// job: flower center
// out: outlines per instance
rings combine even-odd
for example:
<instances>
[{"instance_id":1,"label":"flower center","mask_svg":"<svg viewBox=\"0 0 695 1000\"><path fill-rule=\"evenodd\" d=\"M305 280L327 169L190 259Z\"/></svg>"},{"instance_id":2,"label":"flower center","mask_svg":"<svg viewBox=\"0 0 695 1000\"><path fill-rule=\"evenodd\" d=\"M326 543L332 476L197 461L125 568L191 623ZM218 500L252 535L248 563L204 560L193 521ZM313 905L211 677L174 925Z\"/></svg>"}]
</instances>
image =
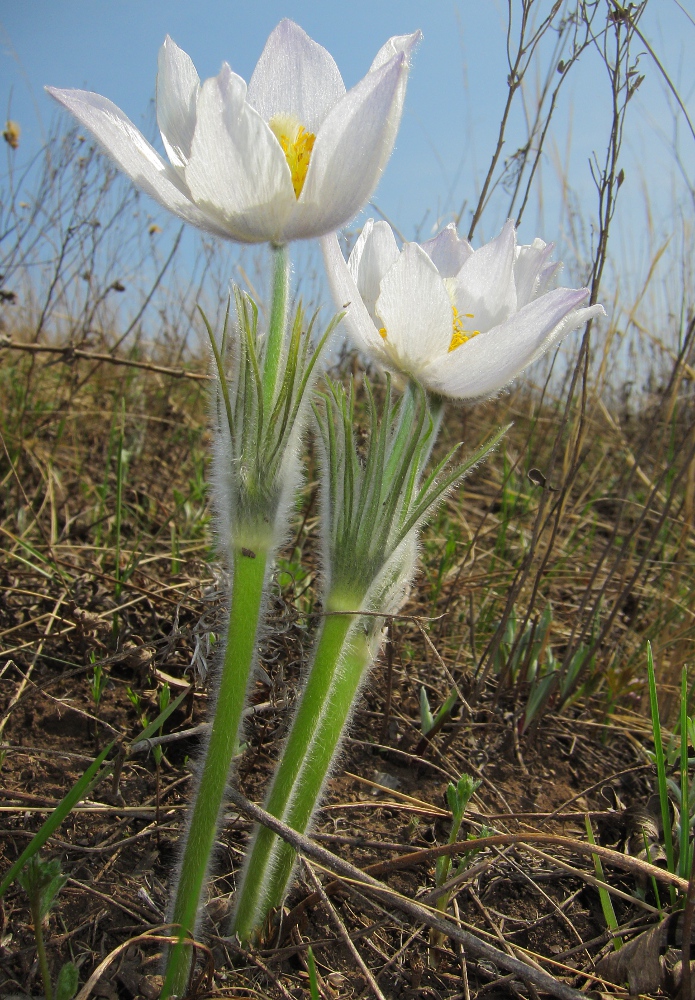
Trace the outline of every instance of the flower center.
<instances>
[{"instance_id":1,"label":"flower center","mask_svg":"<svg viewBox=\"0 0 695 1000\"><path fill-rule=\"evenodd\" d=\"M480 331L471 331L464 329L463 318L474 318L473 314L459 314L457 307L452 305L452 311L453 315L452 326L453 332L448 351L450 353L473 337L479 335Z\"/></svg>"},{"instance_id":2,"label":"flower center","mask_svg":"<svg viewBox=\"0 0 695 1000\"><path fill-rule=\"evenodd\" d=\"M274 115L268 123L271 130L278 140L286 158L291 174L294 191L298 200L304 185L312 151L316 138L315 134L308 132L292 115Z\"/></svg>"},{"instance_id":3,"label":"flower center","mask_svg":"<svg viewBox=\"0 0 695 1000\"><path fill-rule=\"evenodd\" d=\"M460 346L479 334L479 330L470 331L465 329L463 322L464 318L474 319L474 314L460 314L456 306L452 306L452 335L448 351L450 353ZM378 331L383 340L387 340L387 328L381 327Z\"/></svg>"}]
</instances>

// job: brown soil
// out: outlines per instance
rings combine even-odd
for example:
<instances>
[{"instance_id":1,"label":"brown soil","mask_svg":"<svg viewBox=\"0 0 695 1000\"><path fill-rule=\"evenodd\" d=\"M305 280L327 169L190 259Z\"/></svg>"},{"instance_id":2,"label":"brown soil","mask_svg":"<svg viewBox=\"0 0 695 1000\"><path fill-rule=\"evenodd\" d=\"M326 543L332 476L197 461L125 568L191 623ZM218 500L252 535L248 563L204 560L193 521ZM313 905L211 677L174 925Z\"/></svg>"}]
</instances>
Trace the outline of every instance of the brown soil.
<instances>
[{"instance_id":1,"label":"brown soil","mask_svg":"<svg viewBox=\"0 0 695 1000\"><path fill-rule=\"evenodd\" d=\"M585 840L584 815L589 810L603 842L621 847L625 809L647 801L652 777L626 728L598 725L588 710L561 717L546 715L537 729L520 737L514 714L487 689L471 712L449 722L429 744L421 745L418 698L420 685L426 679L433 705L447 689L447 679L413 623L401 620L394 628L393 685L390 719L383 719L387 669L383 655L366 689L313 834L321 844L360 867L447 841L445 788L464 771L483 779L461 835L478 833L482 822L499 832L542 831ZM202 563L164 585L137 573L124 589L116 615L110 581L85 573L81 607L35 591L35 605L17 590L3 590L2 629L17 626L15 646L42 638L39 657L4 664L2 686L5 755L0 773L2 870L17 857L41 822L110 738L132 739L141 727L126 688L140 694L142 711L154 718L165 675L184 685L197 634L219 623L222 600L208 565ZM161 943L141 936L164 924L167 895L200 736L167 744L159 769L150 754L129 757L117 783L105 782L63 824L43 855L59 857L68 881L46 926L49 956L54 972L70 958L78 965L81 985L104 958L132 939L104 973L93 992L110 1000L157 996ZM595 959L609 948L597 890L545 858L518 847L479 855L488 864L456 895L454 915L493 945L555 960L546 970L589 986L591 978L571 976L570 968L590 973ZM215 972L199 985L208 995L294 997L307 995L306 950L313 943L325 997L374 995L342 941L334 919L321 902L303 911L297 924L291 911L310 890L306 871L301 868L286 907L283 934L271 931L257 952L248 952L223 939L224 921L251 825L230 808L210 888L208 943ZM461 950L343 887L332 898L339 917L386 997L446 997L519 995L520 984L498 982L502 974L486 963L465 962ZM249 799L260 801L296 690L301 649L311 641L305 618L294 616L278 597L275 627L264 649L265 678L257 682L253 700L260 708L247 727L248 745L238 764L237 784ZM0 992L42 992L25 892L15 883L2 902ZM165 732L189 729L206 719L207 688L199 679L196 691L167 722ZM385 878L391 887L411 898L434 887L432 865L398 871ZM89 691L93 657L104 660L109 679L97 713ZM644 922L650 915L636 902L614 899L619 922ZM610 882L630 895L636 889L635 877L612 870ZM563 861L581 871L592 872L590 859L567 853ZM648 885L646 902L655 903Z\"/></svg>"}]
</instances>

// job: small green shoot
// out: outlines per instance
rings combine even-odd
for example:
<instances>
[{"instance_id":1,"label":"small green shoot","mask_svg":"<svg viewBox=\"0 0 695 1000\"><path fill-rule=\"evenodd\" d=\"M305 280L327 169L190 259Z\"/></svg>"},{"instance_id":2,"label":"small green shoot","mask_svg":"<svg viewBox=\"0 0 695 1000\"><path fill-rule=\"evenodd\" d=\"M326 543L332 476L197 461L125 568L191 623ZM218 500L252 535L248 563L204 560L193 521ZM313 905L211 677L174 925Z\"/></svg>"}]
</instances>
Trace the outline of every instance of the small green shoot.
<instances>
[{"instance_id":1,"label":"small green shoot","mask_svg":"<svg viewBox=\"0 0 695 1000\"><path fill-rule=\"evenodd\" d=\"M160 713L158 719L164 713L170 702L170 688L168 682L165 682L159 694L159 705ZM152 749L155 762L159 769L163 753L161 745L155 745ZM164 718L161 725L159 726L158 735L162 736Z\"/></svg>"},{"instance_id":2,"label":"small green shoot","mask_svg":"<svg viewBox=\"0 0 695 1000\"><path fill-rule=\"evenodd\" d=\"M129 700L135 709L140 723L144 727L148 727L148 719L146 711L143 705L142 699L139 694L129 687L126 687L126 693Z\"/></svg>"},{"instance_id":3,"label":"small green shoot","mask_svg":"<svg viewBox=\"0 0 695 1000\"><path fill-rule=\"evenodd\" d=\"M96 661L96 656L94 650L90 654L90 660L93 665L93 672L90 681L90 691L97 713L99 709L102 696L109 678L104 671L101 662Z\"/></svg>"},{"instance_id":4,"label":"small green shoot","mask_svg":"<svg viewBox=\"0 0 695 1000\"><path fill-rule=\"evenodd\" d=\"M457 842L466 809L473 795L481 784L480 780L473 779L469 774L462 774L457 784L449 783L446 792L447 802L451 811L452 817L447 843L452 844ZM448 855L442 855L437 859L435 874L436 887L442 886L451 878L452 858ZM458 876L466 869L477 852L472 842L471 850L463 853L460 857L454 876ZM446 913L451 895L451 891L445 891L437 897L436 906L442 913ZM433 947L440 946L444 938L440 932L432 930L430 934L430 942ZM431 963L436 966L437 962L433 952L430 958ZM485 836L491 831L483 828L480 835ZM477 838L471 837L471 842Z\"/></svg>"},{"instance_id":5,"label":"small green shoot","mask_svg":"<svg viewBox=\"0 0 695 1000\"><path fill-rule=\"evenodd\" d=\"M172 702L167 695L167 703L160 711L157 717L151 722L147 722L146 714L142 712L142 703L140 697L129 688L126 689L129 698L138 712L143 716L145 728L133 739L130 745L131 749L139 742L146 741L159 730L160 734L163 724L169 717L191 693L192 685L184 689Z\"/></svg>"},{"instance_id":6,"label":"small green shoot","mask_svg":"<svg viewBox=\"0 0 695 1000\"><path fill-rule=\"evenodd\" d=\"M449 694L444 702L435 715L432 713L426 690L422 685L420 691L420 717L422 734L426 737L437 733L450 714L457 701L457 692L454 691Z\"/></svg>"},{"instance_id":7,"label":"small green shoot","mask_svg":"<svg viewBox=\"0 0 695 1000\"><path fill-rule=\"evenodd\" d=\"M78 971L72 962L68 962L63 965L58 976L54 994L45 948L43 933L43 923L68 877L60 873L60 860L42 861L37 852L29 860L24 868L17 876L18 881L29 897L31 912L39 965L43 982L46 1000L72 1000L77 990L78 982Z\"/></svg>"},{"instance_id":8,"label":"small green shoot","mask_svg":"<svg viewBox=\"0 0 695 1000\"><path fill-rule=\"evenodd\" d=\"M319 989L317 972L315 960L312 948L309 945L307 953L307 962L309 978L311 1000L321 1000L321 995Z\"/></svg>"},{"instance_id":9,"label":"small green shoot","mask_svg":"<svg viewBox=\"0 0 695 1000\"><path fill-rule=\"evenodd\" d=\"M446 792L447 802L452 815L452 820L447 843L452 844L457 841L466 809L473 795L480 786L482 781L474 779L469 774L462 774L457 784L449 783ZM436 885L441 887L449 878L452 864L451 857L446 854L437 859L436 868ZM449 897L448 893L440 897L437 904L439 909L445 912ZM457 872L463 870L469 862L470 858L467 851L459 864Z\"/></svg>"}]
</instances>

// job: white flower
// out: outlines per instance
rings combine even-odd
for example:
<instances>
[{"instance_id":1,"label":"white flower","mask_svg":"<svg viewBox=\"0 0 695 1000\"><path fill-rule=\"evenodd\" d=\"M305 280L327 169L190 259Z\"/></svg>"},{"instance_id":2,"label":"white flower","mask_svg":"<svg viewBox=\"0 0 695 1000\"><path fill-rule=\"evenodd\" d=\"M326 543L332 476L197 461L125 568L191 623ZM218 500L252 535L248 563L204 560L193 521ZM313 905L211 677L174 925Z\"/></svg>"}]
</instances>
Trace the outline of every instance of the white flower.
<instances>
[{"instance_id":1,"label":"white flower","mask_svg":"<svg viewBox=\"0 0 695 1000\"><path fill-rule=\"evenodd\" d=\"M46 89L82 123L139 188L184 220L204 230L243 243L271 242L275 244L323 235L342 226L360 211L371 195L392 150L401 115L412 51L421 33L392 37L379 51L366 76L347 93L333 57L294 23L284 19L270 35L248 86L225 62L218 76L201 83L191 60L168 36L160 50L156 90L157 119L169 163L162 158L121 111L108 99L86 91Z\"/></svg>"},{"instance_id":2,"label":"white flower","mask_svg":"<svg viewBox=\"0 0 695 1000\"><path fill-rule=\"evenodd\" d=\"M499 236L475 251L467 241L458 238L453 223L425 244L406 243L400 252L389 224L368 220L346 264L335 233L321 240L328 277L336 308L348 308L344 322L356 345L390 370L404 372L437 394L462 399L488 396L501 389L559 339L595 316L605 314L601 305L584 306L589 289L547 288L560 266L548 260L554 246L537 239L531 245L517 246L514 224L507 221Z\"/></svg>"}]
</instances>

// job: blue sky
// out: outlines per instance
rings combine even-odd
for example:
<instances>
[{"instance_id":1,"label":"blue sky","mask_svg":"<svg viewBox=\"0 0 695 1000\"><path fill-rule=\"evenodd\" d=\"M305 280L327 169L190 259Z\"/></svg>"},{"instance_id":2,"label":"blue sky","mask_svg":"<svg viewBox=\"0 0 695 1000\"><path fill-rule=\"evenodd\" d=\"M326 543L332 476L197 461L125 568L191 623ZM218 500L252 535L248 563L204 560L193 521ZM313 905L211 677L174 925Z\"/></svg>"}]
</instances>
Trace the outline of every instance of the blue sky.
<instances>
[{"instance_id":1,"label":"blue sky","mask_svg":"<svg viewBox=\"0 0 695 1000\"><path fill-rule=\"evenodd\" d=\"M61 0L0 0L0 98L23 129L17 157L20 163L37 150L56 110L43 90L44 84L91 89L110 98L150 135L153 121L152 101L158 48L168 32L192 57L202 78L218 72L223 59L248 80L268 33L283 16L290 16L333 54L348 87L358 81L387 37L421 28L425 35L412 68L403 122L394 153L374 199L407 238L429 235L437 221L446 221L465 204L472 207L489 162L506 93L505 21L507 4L501 0L365 0L309 2L305 0L197 0ZM570 186L575 190L582 213L590 217L596 205L588 164L594 149L601 155L607 135L609 104L605 73L594 53L589 53L565 92L541 174L542 212L536 195L519 235L526 242L539 232L548 240L557 236L560 197L551 153L568 157ZM639 64L647 78L632 102L624 162L626 177L618 218L624 252L635 255L639 242L632 229L644 230L643 191L650 191L655 226L664 231L673 225L672 212L680 197L672 160L659 131L672 120L663 82L650 60L643 56ZM641 27L671 73L691 111L695 113L692 51L695 27L674 0L651 0ZM477 236L490 238L505 219L505 196L494 201ZM681 144L686 168L692 171L694 142L681 125ZM506 153L512 153L520 133L521 105L514 111ZM695 0L680 0L685 10L695 15ZM541 0L541 8L551 8L550 0Z\"/></svg>"}]
</instances>

